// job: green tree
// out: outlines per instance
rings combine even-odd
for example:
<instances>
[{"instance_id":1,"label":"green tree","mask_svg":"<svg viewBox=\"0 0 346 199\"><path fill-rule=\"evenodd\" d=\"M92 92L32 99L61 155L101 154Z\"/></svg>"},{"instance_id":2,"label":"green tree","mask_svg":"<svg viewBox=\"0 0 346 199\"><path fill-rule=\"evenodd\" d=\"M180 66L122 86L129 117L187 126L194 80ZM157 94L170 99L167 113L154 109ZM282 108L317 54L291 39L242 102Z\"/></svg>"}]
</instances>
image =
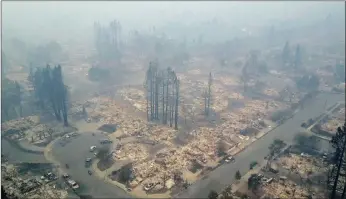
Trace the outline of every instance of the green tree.
<instances>
[{"instance_id":1,"label":"green tree","mask_svg":"<svg viewBox=\"0 0 346 199\"><path fill-rule=\"evenodd\" d=\"M2 121L5 121L11 119L9 114L10 112L11 111L15 113L16 113L16 108L20 108L20 113L16 115L21 117L21 92L20 85L15 81L10 80L6 78L2 78L2 101L1 99L2 106L2 114L3 116Z\"/></svg>"},{"instance_id":2,"label":"green tree","mask_svg":"<svg viewBox=\"0 0 346 199\"><path fill-rule=\"evenodd\" d=\"M109 158L110 148L108 147L101 147L98 151L96 155L96 157L102 161L103 161L107 160L108 156Z\"/></svg>"},{"instance_id":3,"label":"green tree","mask_svg":"<svg viewBox=\"0 0 346 199\"><path fill-rule=\"evenodd\" d=\"M122 167L119 171L118 180L123 183L127 183L131 180L132 172L132 164L130 164L132 163L128 164Z\"/></svg>"},{"instance_id":4,"label":"green tree","mask_svg":"<svg viewBox=\"0 0 346 199\"><path fill-rule=\"evenodd\" d=\"M212 189L208 195L208 199L217 199L218 197L218 193L215 191L213 190Z\"/></svg>"},{"instance_id":5,"label":"green tree","mask_svg":"<svg viewBox=\"0 0 346 199\"><path fill-rule=\"evenodd\" d=\"M251 168L249 169L252 169L259 163L256 161L252 161L254 162L251 162L249 167Z\"/></svg>"},{"instance_id":6,"label":"green tree","mask_svg":"<svg viewBox=\"0 0 346 199\"><path fill-rule=\"evenodd\" d=\"M238 170L235 175L235 179L238 180L242 179L241 178L241 174L239 170Z\"/></svg>"},{"instance_id":7,"label":"green tree","mask_svg":"<svg viewBox=\"0 0 346 199\"><path fill-rule=\"evenodd\" d=\"M252 174L248 179L248 189L249 189L253 190L251 191L255 193L258 189L260 186L260 180L261 180L259 176L256 174Z\"/></svg>"},{"instance_id":8,"label":"green tree","mask_svg":"<svg viewBox=\"0 0 346 199\"><path fill-rule=\"evenodd\" d=\"M271 161L275 154L279 153L282 148L286 146L286 143L283 141L279 139L275 139L271 145L269 147L269 153L267 159L268 159L267 162L267 168L269 168L271 164Z\"/></svg>"},{"instance_id":9,"label":"green tree","mask_svg":"<svg viewBox=\"0 0 346 199\"><path fill-rule=\"evenodd\" d=\"M222 191L221 196L222 194L222 199L233 199L232 192L232 186L228 186Z\"/></svg>"}]
</instances>

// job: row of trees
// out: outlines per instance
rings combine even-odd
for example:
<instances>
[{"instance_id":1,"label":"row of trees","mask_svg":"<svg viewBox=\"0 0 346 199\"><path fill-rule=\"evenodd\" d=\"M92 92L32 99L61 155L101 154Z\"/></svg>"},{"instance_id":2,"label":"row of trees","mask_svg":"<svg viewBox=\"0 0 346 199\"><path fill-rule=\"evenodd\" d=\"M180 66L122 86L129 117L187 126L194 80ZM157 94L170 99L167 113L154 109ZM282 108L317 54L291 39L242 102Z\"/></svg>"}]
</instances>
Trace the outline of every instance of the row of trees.
<instances>
[{"instance_id":1,"label":"row of trees","mask_svg":"<svg viewBox=\"0 0 346 199\"><path fill-rule=\"evenodd\" d=\"M106 61L117 60L120 58L120 42L121 30L122 30L120 22L116 20L115 20L111 22L110 22L109 26L102 26L100 23L96 22L94 23L95 37L95 43L97 51L98 51L99 57L102 61Z\"/></svg>"},{"instance_id":2,"label":"row of trees","mask_svg":"<svg viewBox=\"0 0 346 199\"><path fill-rule=\"evenodd\" d=\"M68 126L67 109L67 88L63 81L63 77L61 67L60 65L56 66L52 68L48 65L44 68L36 68L35 72L30 66L30 73L28 79L32 84L34 89L35 95L38 101L39 107L44 110L49 106L52 108L55 116L58 121L63 121L65 126Z\"/></svg>"},{"instance_id":3,"label":"row of trees","mask_svg":"<svg viewBox=\"0 0 346 199\"><path fill-rule=\"evenodd\" d=\"M327 180L329 190L331 190L331 193L330 198L333 199L342 198L346 198L346 122L343 127L344 128L338 127L336 134L333 137L331 141L332 146L335 150L333 156L331 160L330 169L328 177L328 182Z\"/></svg>"},{"instance_id":4,"label":"row of trees","mask_svg":"<svg viewBox=\"0 0 346 199\"><path fill-rule=\"evenodd\" d=\"M10 114L10 112L15 113L16 116L22 117L22 107L21 103L22 99L22 93L21 88L18 82L10 80L6 78L2 78L2 95L1 99L2 107L1 111L2 113L2 121L6 121L10 119L11 119Z\"/></svg>"},{"instance_id":5,"label":"row of trees","mask_svg":"<svg viewBox=\"0 0 346 199\"><path fill-rule=\"evenodd\" d=\"M282 52L282 61L284 66L292 66L296 69L298 69L302 64L302 53L301 48L299 44L296 46L294 54L291 52L291 48L289 43L288 40L285 44L285 45Z\"/></svg>"},{"instance_id":6,"label":"row of trees","mask_svg":"<svg viewBox=\"0 0 346 199\"><path fill-rule=\"evenodd\" d=\"M178 80L175 72L171 68L167 68L167 70L158 70L158 63L151 62L148 70L146 76L145 87L147 91L147 117L148 121L161 120L163 124L167 124L169 122L171 128L174 122L175 129L178 129L178 122L179 90L179 80Z\"/></svg>"}]
</instances>

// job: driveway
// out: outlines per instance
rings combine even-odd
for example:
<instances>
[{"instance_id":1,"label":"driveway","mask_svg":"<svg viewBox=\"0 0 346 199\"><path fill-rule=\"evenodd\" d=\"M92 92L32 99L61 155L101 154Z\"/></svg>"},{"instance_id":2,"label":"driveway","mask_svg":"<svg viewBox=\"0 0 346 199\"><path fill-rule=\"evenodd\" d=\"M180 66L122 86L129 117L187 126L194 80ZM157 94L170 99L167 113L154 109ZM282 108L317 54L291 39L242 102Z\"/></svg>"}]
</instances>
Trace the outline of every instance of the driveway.
<instances>
[{"instance_id":1,"label":"driveway","mask_svg":"<svg viewBox=\"0 0 346 199\"><path fill-rule=\"evenodd\" d=\"M68 142L65 146L61 146L60 141L56 142L53 146L52 152L55 159L60 162L63 166L68 163L69 169L63 168L75 181L81 185L79 193L85 195L92 195L93 198L131 198L126 192L121 189L102 180L93 175L88 175L88 168L85 167L85 161L88 157L92 158L94 153L89 151L91 146L96 145L94 146L101 147L99 140L106 138L106 136L96 132L94 137L91 133L82 133L76 137L72 137L68 138Z\"/></svg>"},{"instance_id":2,"label":"driveway","mask_svg":"<svg viewBox=\"0 0 346 199\"><path fill-rule=\"evenodd\" d=\"M249 170L249 164L253 161L262 162L264 158L269 152L268 148L274 139L280 139L288 143L292 143L296 134L304 130L300 127L301 123L310 118L318 116L325 112L324 104L327 98L327 108L340 101L344 101L344 95L338 94L321 93L305 105L304 109L299 111L295 116L288 120L283 124L270 132L255 142L240 153L235 156L236 162L222 165L210 173L204 178L191 185L188 189L174 197L177 198L206 198L211 190L219 192L227 186L235 182L234 177L237 170L244 174ZM324 147L328 148L330 146L325 140Z\"/></svg>"}]
</instances>

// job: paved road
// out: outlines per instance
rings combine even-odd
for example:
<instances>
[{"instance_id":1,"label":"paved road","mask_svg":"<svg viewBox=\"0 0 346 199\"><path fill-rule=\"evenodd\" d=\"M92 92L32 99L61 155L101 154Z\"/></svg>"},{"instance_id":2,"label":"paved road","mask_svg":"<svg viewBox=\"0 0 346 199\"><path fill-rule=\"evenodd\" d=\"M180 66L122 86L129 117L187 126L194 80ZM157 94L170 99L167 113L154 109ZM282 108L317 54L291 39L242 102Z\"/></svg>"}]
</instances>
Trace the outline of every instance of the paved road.
<instances>
[{"instance_id":1,"label":"paved road","mask_svg":"<svg viewBox=\"0 0 346 199\"><path fill-rule=\"evenodd\" d=\"M274 139L278 138L288 143L292 143L294 136L303 130L300 126L302 122L306 121L307 119L321 115L324 111L324 103L327 98L327 108L339 101L344 101L345 95L321 93L316 98L312 99L305 105L304 109L300 111L292 118L288 120L283 124L258 140L236 156L236 161L233 163L223 165L211 172L207 177L200 180L193 184L185 191L177 195L176 198L206 198L211 190L220 191L228 185L233 183L236 171L239 170L243 174L248 171L250 162L255 161L262 162L269 151L268 148ZM322 145L328 146L328 142Z\"/></svg>"},{"instance_id":2,"label":"paved road","mask_svg":"<svg viewBox=\"0 0 346 199\"><path fill-rule=\"evenodd\" d=\"M92 159L93 153L89 151L90 147L94 145L98 147L102 145L99 144L99 140L106 138L104 135L95 133L95 137L90 133L84 133L74 138L69 138L70 142L62 147L59 141L54 144L52 150L54 158L58 161L63 165L68 164L70 169L64 169L67 173L71 175L72 179L81 184L81 194L91 195L95 198L131 198L126 192L119 188L113 185L109 184L93 175L89 175L87 172L88 170L85 166L85 159L89 157Z\"/></svg>"},{"instance_id":3,"label":"paved road","mask_svg":"<svg viewBox=\"0 0 346 199\"><path fill-rule=\"evenodd\" d=\"M16 147L6 140L5 139L1 139L1 153L7 156L8 159L10 163L19 163L23 162L34 163L48 163L43 154L39 154L29 153L21 150Z\"/></svg>"}]
</instances>

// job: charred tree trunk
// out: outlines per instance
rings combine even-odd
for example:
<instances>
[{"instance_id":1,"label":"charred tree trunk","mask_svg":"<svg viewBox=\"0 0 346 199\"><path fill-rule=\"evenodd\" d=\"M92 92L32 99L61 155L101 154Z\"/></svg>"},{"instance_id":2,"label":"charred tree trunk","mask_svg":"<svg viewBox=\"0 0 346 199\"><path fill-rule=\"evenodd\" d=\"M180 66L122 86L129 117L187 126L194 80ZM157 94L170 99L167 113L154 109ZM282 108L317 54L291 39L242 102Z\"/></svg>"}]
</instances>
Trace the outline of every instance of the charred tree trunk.
<instances>
[{"instance_id":1,"label":"charred tree trunk","mask_svg":"<svg viewBox=\"0 0 346 199\"><path fill-rule=\"evenodd\" d=\"M212 76L210 72L209 76L208 87L208 104L207 111L207 115L209 115L210 110L211 96L211 90L212 80Z\"/></svg>"},{"instance_id":2,"label":"charred tree trunk","mask_svg":"<svg viewBox=\"0 0 346 199\"><path fill-rule=\"evenodd\" d=\"M164 120L164 124L167 124L168 116L169 100L169 90L170 78L169 73L167 73L167 77L166 88L166 101L165 99L166 103L165 112Z\"/></svg>"},{"instance_id":3,"label":"charred tree trunk","mask_svg":"<svg viewBox=\"0 0 346 199\"><path fill-rule=\"evenodd\" d=\"M67 110L67 104L66 106L67 100L66 98L67 94L67 90L64 85L62 85L63 89L62 87L62 112L63 116L64 126L68 126L69 124L68 125L68 120L67 115L68 117Z\"/></svg>"},{"instance_id":4,"label":"charred tree trunk","mask_svg":"<svg viewBox=\"0 0 346 199\"><path fill-rule=\"evenodd\" d=\"M150 77L151 79L150 72L151 74L150 69L151 68L149 68L146 75L145 87L146 89L146 107L147 117L147 121L150 121L149 102L150 104Z\"/></svg>"},{"instance_id":5,"label":"charred tree trunk","mask_svg":"<svg viewBox=\"0 0 346 199\"><path fill-rule=\"evenodd\" d=\"M163 74L162 75L162 122L164 125L164 118L165 112L164 114L165 108L165 78Z\"/></svg>"},{"instance_id":6,"label":"charred tree trunk","mask_svg":"<svg viewBox=\"0 0 346 199\"><path fill-rule=\"evenodd\" d=\"M175 91L174 84L171 85L172 94L170 98L170 126L171 128L173 124L174 108L174 103Z\"/></svg>"},{"instance_id":7,"label":"charred tree trunk","mask_svg":"<svg viewBox=\"0 0 346 199\"><path fill-rule=\"evenodd\" d=\"M179 82L177 79L176 84L176 95L175 110L175 128L177 131L178 127L178 113L179 97Z\"/></svg>"},{"instance_id":8,"label":"charred tree trunk","mask_svg":"<svg viewBox=\"0 0 346 199\"><path fill-rule=\"evenodd\" d=\"M155 84L155 119L158 120L159 118L159 85L160 81L158 76L156 73Z\"/></svg>"},{"instance_id":9,"label":"charred tree trunk","mask_svg":"<svg viewBox=\"0 0 346 199\"><path fill-rule=\"evenodd\" d=\"M346 198L346 182L344 182L345 184L344 185L343 192L341 198Z\"/></svg>"},{"instance_id":10,"label":"charred tree trunk","mask_svg":"<svg viewBox=\"0 0 346 199\"><path fill-rule=\"evenodd\" d=\"M150 120L152 121L154 118L154 88L153 90L154 86L154 71L151 71L150 91L150 95L151 99L150 106L151 110L150 115Z\"/></svg>"},{"instance_id":11,"label":"charred tree trunk","mask_svg":"<svg viewBox=\"0 0 346 199\"><path fill-rule=\"evenodd\" d=\"M346 131L345 133L346 127L346 123L345 123L342 130L340 127L339 127L335 136L332 138L331 142L333 146L335 149L335 157L333 161L334 165L332 169L332 170L336 171L335 176L334 178L333 173L332 171L331 176L333 183L332 191L331 195L331 199L335 199L337 194L339 179L340 175L341 176L341 170L345 161L344 159L345 155L346 145ZM332 180L327 180L330 181Z\"/></svg>"},{"instance_id":12,"label":"charred tree trunk","mask_svg":"<svg viewBox=\"0 0 346 199\"><path fill-rule=\"evenodd\" d=\"M203 94L204 96L204 112L206 116L207 114L207 100L208 102L207 97L207 93L205 90Z\"/></svg>"}]
</instances>

